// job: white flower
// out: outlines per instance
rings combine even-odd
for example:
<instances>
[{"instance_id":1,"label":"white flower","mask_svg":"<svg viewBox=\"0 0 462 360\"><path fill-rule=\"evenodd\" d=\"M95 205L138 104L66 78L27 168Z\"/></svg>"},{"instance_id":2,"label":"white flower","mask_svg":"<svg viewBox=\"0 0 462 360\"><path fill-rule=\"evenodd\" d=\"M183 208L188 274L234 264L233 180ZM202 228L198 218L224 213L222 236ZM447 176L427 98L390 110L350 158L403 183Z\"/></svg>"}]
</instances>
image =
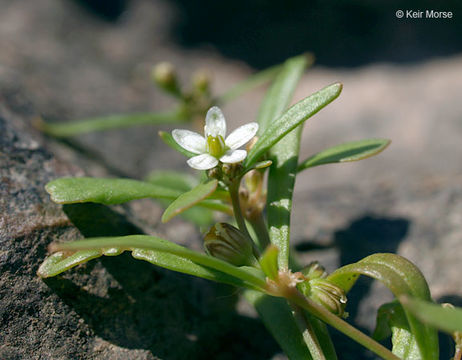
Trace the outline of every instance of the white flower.
<instances>
[{"instance_id":1,"label":"white flower","mask_svg":"<svg viewBox=\"0 0 462 360\"><path fill-rule=\"evenodd\" d=\"M243 161L247 155L246 151L237 149L254 137L258 129L258 124L254 122L242 126L234 130L225 140L226 130L226 122L223 113L218 107L214 106L208 110L206 117L206 123L204 129L205 137L189 130L177 129L173 130L172 135L175 141L183 148L193 153L198 155L191 158L187 161L188 165L193 168L199 170L207 170L213 168L218 165L219 161L223 163L237 163Z\"/></svg>"}]
</instances>

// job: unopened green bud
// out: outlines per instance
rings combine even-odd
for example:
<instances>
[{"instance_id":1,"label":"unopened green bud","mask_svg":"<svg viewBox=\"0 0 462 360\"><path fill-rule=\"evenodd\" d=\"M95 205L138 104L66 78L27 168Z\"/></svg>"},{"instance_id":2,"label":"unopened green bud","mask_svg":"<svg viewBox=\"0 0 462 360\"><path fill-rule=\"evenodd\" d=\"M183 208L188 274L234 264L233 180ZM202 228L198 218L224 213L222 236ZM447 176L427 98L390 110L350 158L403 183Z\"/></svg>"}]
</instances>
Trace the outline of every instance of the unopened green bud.
<instances>
[{"instance_id":1,"label":"unopened green bud","mask_svg":"<svg viewBox=\"0 0 462 360\"><path fill-rule=\"evenodd\" d=\"M253 254L253 248L250 240L235 227L226 223L218 223L211 227L211 228L204 238L204 245L206 252L210 255L237 266L242 266L246 265L251 266L255 265L257 261Z\"/></svg>"},{"instance_id":2,"label":"unopened green bud","mask_svg":"<svg viewBox=\"0 0 462 360\"><path fill-rule=\"evenodd\" d=\"M344 316L347 299L345 292L341 288L337 286L332 284L324 279L318 278L310 281L311 291L311 298L316 302L323 306L328 310L333 313L339 316Z\"/></svg>"},{"instance_id":3,"label":"unopened green bud","mask_svg":"<svg viewBox=\"0 0 462 360\"><path fill-rule=\"evenodd\" d=\"M153 68L152 73L152 77L155 82L160 88L169 93L175 95L180 95L180 90L178 84L176 72L174 67L171 63L163 62L158 64Z\"/></svg>"},{"instance_id":4,"label":"unopened green bud","mask_svg":"<svg viewBox=\"0 0 462 360\"><path fill-rule=\"evenodd\" d=\"M200 71L195 72L192 77L192 82L194 89L202 93L205 93L209 91L210 87L210 77L209 73L203 70L198 70Z\"/></svg>"},{"instance_id":5,"label":"unopened green bud","mask_svg":"<svg viewBox=\"0 0 462 360\"><path fill-rule=\"evenodd\" d=\"M305 295L331 312L339 316L347 316L345 310L347 299L345 292L339 287L333 284L321 277L308 279L297 285L298 289Z\"/></svg>"}]
</instances>

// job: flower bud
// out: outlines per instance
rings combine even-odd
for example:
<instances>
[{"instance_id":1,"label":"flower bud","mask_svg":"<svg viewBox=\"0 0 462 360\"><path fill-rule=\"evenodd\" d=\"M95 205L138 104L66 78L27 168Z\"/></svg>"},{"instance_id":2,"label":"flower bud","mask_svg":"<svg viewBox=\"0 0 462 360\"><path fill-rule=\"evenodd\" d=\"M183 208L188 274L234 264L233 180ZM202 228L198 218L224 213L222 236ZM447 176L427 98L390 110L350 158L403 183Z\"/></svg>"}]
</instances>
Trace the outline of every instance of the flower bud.
<instances>
[{"instance_id":1,"label":"flower bud","mask_svg":"<svg viewBox=\"0 0 462 360\"><path fill-rule=\"evenodd\" d=\"M160 88L169 93L175 95L180 95L180 90L178 84L176 73L174 66L170 63L166 62L163 62L158 64L153 68L152 73L152 77L154 81Z\"/></svg>"},{"instance_id":2,"label":"flower bud","mask_svg":"<svg viewBox=\"0 0 462 360\"><path fill-rule=\"evenodd\" d=\"M235 227L226 223L218 223L211 227L211 228L204 238L204 245L206 252L210 255L237 266L242 266L246 265L253 266L257 261L253 254L253 248L250 240Z\"/></svg>"},{"instance_id":3,"label":"flower bud","mask_svg":"<svg viewBox=\"0 0 462 360\"><path fill-rule=\"evenodd\" d=\"M323 306L328 310L333 313L339 316L344 316L347 299L344 291L339 287L330 283L327 280L319 278L320 279L314 279L310 281L311 291L311 298L316 302Z\"/></svg>"},{"instance_id":4,"label":"flower bud","mask_svg":"<svg viewBox=\"0 0 462 360\"><path fill-rule=\"evenodd\" d=\"M203 70L199 70L194 73L192 77L192 82L194 89L200 92L201 93L206 93L209 91L210 87L210 77L209 73Z\"/></svg>"},{"instance_id":5,"label":"flower bud","mask_svg":"<svg viewBox=\"0 0 462 360\"><path fill-rule=\"evenodd\" d=\"M345 310L347 299L345 292L339 287L331 283L326 279L327 273L323 267L316 261L310 264L310 265L301 271L306 280L296 286L303 294L324 307L331 312L339 316L346 316Z\"/></svg>"}]
</instances>

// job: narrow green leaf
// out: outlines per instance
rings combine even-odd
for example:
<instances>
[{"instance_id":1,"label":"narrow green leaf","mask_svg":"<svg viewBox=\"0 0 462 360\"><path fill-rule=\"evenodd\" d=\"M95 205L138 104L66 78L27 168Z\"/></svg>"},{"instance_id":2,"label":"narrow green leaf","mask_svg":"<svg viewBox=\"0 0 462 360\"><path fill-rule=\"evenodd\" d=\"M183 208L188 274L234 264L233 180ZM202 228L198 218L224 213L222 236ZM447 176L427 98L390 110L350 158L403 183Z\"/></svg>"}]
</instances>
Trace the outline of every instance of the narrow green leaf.
<instances>
[{"instance_id":1,"label":"narrow green leaf","mask_svg":"<svg viewBox=\"0 0 462 360\"><path fill-rule=\"evenodd\" d=\"M62 178L51 181L45 187L54 202L64 204L91 202L109 205L122 203L136 199L147 198L175 200L184 193L179 190L159 186L146 182L129 179L110 179L82 177L80 178ZM209 209L223 212L228 214L232 214L232 210L230 206L211 199L202 201L196 205ZM221 193L217 196L223 197Z\"/></svg>"},{"instance_id":2,"label":"narrow green leaf","mask_svg":"<svg viewBox=\"0 0 462 360\"><path fill-rule=\"evenodd\" d=\"M162 187L145 182L129 179L117 179L97 178L81 177L79 178L62 178L54 180L48 183L45 188L50 195L52 200L57 203L64 204L91 202L105 204L118 204L137 199L148 198L176 199L182 192Z\"/></svg>"},{"instance_id":3,"label":"narrow green leaf","mask_svg":"<svg viewBox=\"0 0 462 360\"><path fill-rule=\"evenodd\" d=\"M368 256L356 263L351 264L341 267L328 276L328 280L341 287L344 291L348 292L354 284L360 274L372 277L382 282L394 293L399 295L409 293L421 299L430 300L430 291L427 283L421 272L413 263L399 255L388 253L379 253Z\"/></svg>"},{"instance_id":4,"label":"narrow green leaf","mask_svg":"<svg viewBox=\"0 0 462 360\"><path fill-rule=\"evenodd\" d=\"M281 68L280 64L268 68L261 71L251 76L235 85L228 90L217 98L216 102L218 105L226 103L233 100L248 91L254 88L264 84L272 80L279 72Z\"/></svg>"},{"instance_id":5,"label":"narrow green leaf","mask_svg":"<svg viewBox=\"0 0 462 360\"><path fill-rule=\"evenodd\" d=\"M404 360L420 360L420 353L415 338L412 333L408 322L406 316L400 303L396 301L382 305L378 310L376 327L374 331L373 338L377 340L382 340L391 335L392 337L392 353Z\"/></svg>"},{"instance_id":6,"label":"narrow green leaf","mask_svg":"<svg viewBox=\"0 0 462 360\"><path fill-rule=\"evenodd\" d=\"M391 254L374 254L363 259L359 262L344 266L331 274L327 279L347 292L348 292L356 281L359 275L363 275L368 276L380 281L391 290L392 293L398 298L402 295L411 295L422 300L431 301L430 292L425 279L419 269L409 261L399 255ZM418 345L423 360L431 360L438 358L438 339L436 331L432 328L421 323L413 314L406 310L405 312L412 332Z\"/></svg>"},{"instance_id":7,"label":"narrow green leaf","mask_svg":"<svg viewBox=\"0 0 462 360\"><path fill-rule=\"evenodd\" d=\"M37 272L38 275L43 278L53 277L71 268L88 261L99 257L103 255L102 251L99 249L95 250L86 250L78 251L69 256L65 256L65 254L61 252L55 253L46 258L44 262L40 266Z\"/></svg>"},{"instance_id":8,"label":"narrow green leaf","mask_svg":"<svg viewBox=\"0 0 462 360\"><path fill-rule=\"evenodd\" d=\"M163 187L178 190L182 193L190 190L200 183L198 179L191 175L176 171L158 170L160 171L153 171L147 176L146 181L152 184ZM180 214L183 218L199 226L209 226L213 221L213 213L210 209L202 207L193 207ZM171 204L171 200L159 199L160 204L166 209Z\"/></svg>"},{"instance_id":9,"label":"narrow green leaf","mask_svg":"<svg viewBox=\"0 0 462 360\"><path fill-rule=\"evenodd\" d=\"M138 249L134 248L132 251L132 255L135 259L144 260L161 267L174 271L207 279L240 287L245 285L241 280L218 271L197 264L187 258L160 251ZM55 253L46 258L37 272L40 277L45 278L52 277L81 264L104 255L109 256L120 255L123 251L118 248L112 248L111 251L99 249L95 250L84 250L78 251L69 256L65 256L62 252Z\"/></svg>"},{"instance_id":10,"label":"narrow green leaf","mask_svg":"<svg viewBox=\"0 0 462 360\"><path fill-rule=\"evenodd\" d=\"M57 137L68 137L86 133L133 126L138 125L153 125L185 122L187 120L178 109L163 113L148 113L128 114L114 115L87 119L73 122L63 123L52 123L40 122L36 125L39 129L48 134Z\"/></svg>"},{"instance_id":11,"label":"narrow green leaf","mask_svg":"<svg viewBox=\"0 0 462 360\"><path fill-rule=\"evenodd\" d=\"M344 162L350 162L357 161L371 157L378 154L387 148L391 141L386 139L367 139L363 140L355 141L342 144L329 148L309 157L309 158L303 161L298 167L297 171L301 171L313 167L326 164Z\"/></svg>"},{"instance_id":12,"label":"narrow green leaf","mask_svg":"<svg viewBox=\"0 0 462 360\"><path fill-rule=\"evenodd\" d=\"M247 301L254 306L266 327L276 340L289 359L299 360L308 360L312 359L308 349L305 344L301 333L295 321L290 308L285 299L273 297L256 291L247 290L243 293Z\"/></svg>"},{"instance_id":13,"label":"narrow green leaf","mask_svg":"<svg viewBox=\"0 0 462 360\"><path fill-rule=\"evenodd\" d=\"M450 333L462 331L462 308L456 308L444 307L434 303L409 296L401 296L399 299L405 309L410 312L420 320L425 323L440 330Z\"/></svg>"},{"instance_id":14,"label":"narrow green leaf","mask_svg":"<svg viewBox=\"0 0 462 360\"><path fill-rule=\"evenodd\" d=\"M277 262L279 252L278 248L274 245L269 245L259 260L261 268L265 275L272 280L277 280L278 276L278 260Z\"/></svg>"},{"instance_id":15,"label":"narrow green leaf","mask_svg":"<svg viewBox=\"0 0 462 360\"><path fill-rule=\"evenodd\" d=\"M289 132L301 124L331 102L338 97L342 89L342 84L338 83L326 87L302 100L291 107L285 113L269 124L267 129L262 133L260 138L250 151L244 163L246 168L250 167L256 161L276 143Z\"/></svg>"},{"instance_id":16,"label":"narrow green leaf","mask_svg":"<svg viewBox=\"0 0 462 360\"><path fill-rule=\"evenodd\" d=\"M311 54L304 54L288 59L281 65L280 70L270 88L266 94L259 109L257 120L259 124L258 136L261 136L266 130L269 124L275 119L280 116L287 107L292 99L293 93L297 85L304 70L313 63L314 59Z\"/></svg>"},{"instance_id":17,"label":"narrow green leaf","mask_svg":"<svg viewBox=\"0 0 462 360\"><path fill-rule=\"evenodd\" d=\"M256 273L255 269L250 270L244 267L237 267L216 258L190 250L172 242L154 236L142 235L129 235L131 236L113 237L93 238L77 241L62 243L55 243L49 246L51 251L64 251L95 250L113 248L119 248L123 250L131 250L135 249L150 250L167 253L188 259L195 263L240 279L246 287L258 290L262 290L266 285L263 274Z\"/></svg>"},{"instance_id":18,"label":"narrow green leaf","mask_svg":"<svg viewBox=\"0 0 462 360\"><path fill-rule=\"evenodd\" d=\"M179 196L176 200L171 203L162 216L162 222L167 222L175 216L181 213L195 205L209 196L216 190L218 183L217 179L213 179L205 183L200 184L191 190Z\"/></svg>"},{"instance_id":19,"label":"narrow green leaf","mask_svg":"<svg viewBox=\"0 0 462 360\"><path fill-rule=\"evenodd\" d=\"M270 148L269 157L273 163L270 169L268 179L268 193L267 204L269 231L270 241L280 249L278 262L281 268L288 268L290 228L290 218L292 203L292 197L299 151L301 134L303 127L303 122ZM288 60L284 63L283 67L264 100L259 115L259 121L264 130L281 115L290 103L294 91L308 63L306 56L300 56Z\"/></svg>"},{"instance_id":20,"label":"narrow green leaf","mask_svg":"<svg viewBox=\"0 0 462 360\"><path fill-rule=\"evenodd\" d=\"M134 258L147 261L155 265L174 271L179 272L217 282L225 283L231 285L239 287L246 286L246 283L237 278L213 269L198 264L185 257L178 256L170 253L151 250L139 249L133 249L132 254Z\"/></svg>"},{"instance_id":21,"label":"narrow green leaf","mask_svg":"<svg viewBox=\"0 0 462 360\"><path fill-rule=\"evenodd\" d=\"M189 157L189 158L197 155L183 148L173 139L172 135L168 132L163 131L159 131L158 133L162 140L169 146L174 150L179 152L185 156Z\"/></svg>"},{"instance_id":22,"label":"narrow green leaf","mask_svg":"<svg viewBox=\"0 0 462 360\"><path fill-rule=\"evenodd\" d=\"M264 169L270 166L271 166L272 162L271 160L266 160L264 161L258 162L254 164L254 168L260 170L260 169Z\"/></svg>"}]
</instances>

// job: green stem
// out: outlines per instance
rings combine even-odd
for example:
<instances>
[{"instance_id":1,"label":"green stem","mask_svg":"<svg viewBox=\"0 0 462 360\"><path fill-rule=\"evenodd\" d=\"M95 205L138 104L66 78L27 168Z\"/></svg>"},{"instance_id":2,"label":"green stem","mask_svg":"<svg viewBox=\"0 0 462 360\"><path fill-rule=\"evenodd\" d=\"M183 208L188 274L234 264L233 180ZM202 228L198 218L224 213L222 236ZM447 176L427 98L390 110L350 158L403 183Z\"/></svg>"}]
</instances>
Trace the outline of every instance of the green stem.
<instances>
[{"instance_id":1,"label":"green stem","mask_svg":"<svg viewBox=\"0 0 462 360\"><path fill-rule=\"evenodd\" d=\"M254 254L257 259L261 256L260 252L252 238L247 228L244 217L241 210L239 198L239 194L240 178L236 178L229 186L229 191L233 208L234 215L238 226L241 232L250 239L251 243L252 243L253 249Z\"/></svg>"},{"instance_id":2,"label":"green stem","mask_svg":"<svg viewBox=\"0 0 462 360\"><path fill-rule=\"evenodd\" d=\"M260 213L253 219L249 220L249 221L257 236L258 248L259 246L260 251L264 251L264 250L270 243L270 239L266 224L262 213Z\"/></svg>"},{"instance_id":3,"label":"green stem","mask_svg":"<svg viewBox=\"0 0 462 360\"><path fill-rule=\"evenodd\" d=\"M374 340L329 311L301 294L295 289L286 294L286 299L305 309L326 323L340 331L379 356L386 360L400 360L399 358L386 348Z\"/></svg>"},{"instance_id":4,"label":"green stem","mask_svg":"<svg viewBox=\"0 0 462 360\"><path fill-rule=\"evenodd\" d=\"M305 316L302 308L297 305L291 303L292 311L298 327L302 333L303 339L310 352L314 360L326 360L324 353L314 330L308 320Z\"/></svg>"}]
</instances>

